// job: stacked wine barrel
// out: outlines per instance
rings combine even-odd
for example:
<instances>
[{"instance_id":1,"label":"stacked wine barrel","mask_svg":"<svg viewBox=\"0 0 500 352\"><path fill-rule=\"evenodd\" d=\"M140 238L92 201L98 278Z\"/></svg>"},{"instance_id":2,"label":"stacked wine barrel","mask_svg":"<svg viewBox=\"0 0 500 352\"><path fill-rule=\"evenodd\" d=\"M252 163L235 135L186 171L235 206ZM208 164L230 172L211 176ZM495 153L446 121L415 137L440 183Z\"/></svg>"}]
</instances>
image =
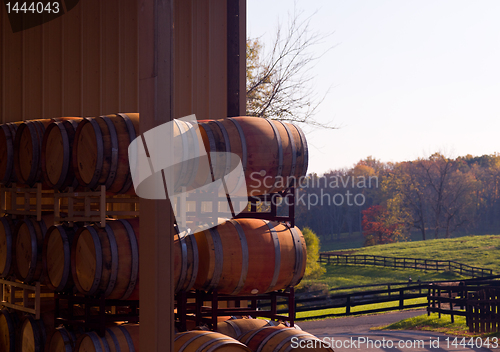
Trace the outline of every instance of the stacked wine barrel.
<instances>
[{"instance_id":1,"label":"stacked wine barrel","mask_svg":"<svg viewBox=\"0 0 500 352\"><path fill-rule=\"evenodd\" d=\"M28 283L40 281L51 290L58 292L77 292L87 295L123 300L137 300L139 296L139 218L109 220L103 229L95 224L74 226L54 225L52 214L46 214L40 222L30 218L17 219L7 216L0 219L0 276ZM31 186L41 182L45 188L52 188L57 192L69 189L96 189L105 184L108 195L123 194L135 195L129 164L128 146L139 134L139 114L115 114L93 118L65 118L5 124L0 129L0 182L7 187L12 183ZM305 271L306 255L305 241L299 229L279 222L256 219L235 219L223 222L217 227L191 234L182 233L174 237L175 291L203 290L232 295L260 294L295 286L299 283ZM197 145L208 152L214 178L222 178L226 169L215 165L228 165L223 153L234 153L240 157L247 184L253 196L285 190L289 184L278 179L298 178L306 174L308 157L307 144L302 131L292 124L251 117L237 117L229 119L188 123L183 121L175 122L174 136L190 135L194 123L199 124ZM108 328L103 338L92 332L78 337L75 333L28 317L18 323L9 315L4 326L16 327L30 336L20 339L36 351L60 351L95 351L127 348L135 345L137 350L138 327L130 325ZM177 334L175 350L235 349L250 351L243 343L208 332ZM175 169L177 179L189 186L206 184L207 176L192 163ZM253 323L244 323L239 327L233 322L234 331L246 332ZM255 175L271 178L271 182L262 182ZM189 143L189 137L180 139Z\"/></svg>"}]
</instances>

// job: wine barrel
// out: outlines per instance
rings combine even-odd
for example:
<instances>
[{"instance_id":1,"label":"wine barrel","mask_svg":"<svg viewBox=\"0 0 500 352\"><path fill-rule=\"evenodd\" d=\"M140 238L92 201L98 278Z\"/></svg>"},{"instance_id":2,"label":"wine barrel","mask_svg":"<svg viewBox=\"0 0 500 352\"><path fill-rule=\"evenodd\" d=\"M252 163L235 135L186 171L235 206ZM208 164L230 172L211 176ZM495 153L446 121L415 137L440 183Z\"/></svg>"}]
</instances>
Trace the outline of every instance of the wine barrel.
<instances>
[{"instance_id":1,"label":"wine barrel","mask_svg":"<svg viewBox=\"0 0 500 352\"><path fill-rule=\"evenodd\" d=\"M54 316L53 312L47 312L42 314L40 320L36 320L33 316L29 315L25 316L19 332L19 350L25 352L43 352L47 341L47 336L51 335L54 329Z\"/></svg>"},{"instance_id":2,"label":"wine barrel","mask_svg":"<svg viewBox=\"0 0 500 352\"><path fill-rule=\"evenodd\" d=\"M14 123L8 123L0 125L0 184L8 185L12 182L16 182L16 178L14 168L14 142L17 129L19 124L23 122L16 122Z\"/></svg>"},{"instance_id":3,"label":"wine barrel","mask_svg":"<svg viewBox=\"0 0 500 352\"><path fill-rule=\"evenodd\" d=\"M46 277L46 285L51 289L55 291L63 291L68 288L74 286L71 271L71 247L75 233L78 229L78 226L71 227L63 225L53 225L48 229L44 238L42 259L43 271Z\"/></svg>"},{"instance_id":4,"label":"wine barrel","mask_svg":"<svg viewBox=\"0 0 500 352\"><path fill-rule=\"evenodd\" d=\"M304 351L304 350L316 352L324 352L328 351L333 352L333 349L326 344L323 344L321 340L307 332L290 328L277 327L262 327L262 328L250 331L241 336L238 340L248 346L250 350L264 352ZM302 348L299 348L300 344L302 344Z\"/></svg>"},{"instance_id":5,"label":"wine barrel","mask_svg":"<svg viewBox=\"0 0 500 352\"><path fill-rule=\"evenodd\" d=\"M76 341L81 334L67 329L63 327L57 327L51 335L47 341L45 348L45 352L73 352Z\"/></svg>"},{"instance_id":6,"label":"wine barrel","mask_svg":"<svg viewBox=\"0 0 500 352\"><path fill-rule=\"evenodd\" d=\"M269 292L297 285L304 275L306 263L306 245L302 234L297 227L290 228L280 223L257 219L239 219L228 221L222 225L194 234L198 248L200 265L194 287L196 289L207 291L217 289L218 293L236 295L243 295Z\"/></svg>"},{"instance_id":7,"label":"wine barrel","mask_svg":"<svg viewBox=\"0 0 500 352\"><path fill-rule=\"evenodd\" d=\"M175 293L182 291L189 291L193 286L196 279L198 268L198 251L195 239L191 236L181 235L174 235L174 273Z\"/></svg>"},{"instance_id":8,"label":"wine barrel","mask_svg":"<svg viewBox=\"0 0 500 352\"><path fill-rule=\"evenodd\" d=\"M75 285L80 292L87 295L102 294L109 299L138 299L139 287L138 283L139 265L138 255L139 219L107 221L105 228L100 228L95 225L91 225L80 228L75 234L71 250L71 263L72 274Z\"/></svg>"},{"instance_id":9,"label":"wine barrel","mask_svg":"<svg viewBox=\"0 0 500 352\"><path fill-rule=\"evenodd\" d=\"M47 126L54 121L60 121L78 119L82 119L77 117L62 117L62 118L31 120L26 121L19 125L14 142L14 165L17 178L19 182L32 186L37 182L42 181L41 156L41 151L44 133Z\"/></svg>"},{"instance_id":10,"label":"wine barrel","mask_svg":"<svg viewBox=\"0 0 500 352\"><path fill-rule=\"evenodd\" d=\"M235 319L233 320L229 320L217 323L217 330L218 332L231 337L237 339L242 335L248 331L257 329L265 326L269 326L269 324L266 320L258 319Z\"/></svg>"},{"instance_id":11,"label":"wine barrel","mask_svg":"<svg viewBox=\"0 0 500 352\"><path fill-rule=\"evenodd\" d=\"M231 352L241 351L252 352L244 344L230 337L220 333L208 331L196 331L194 330L176 334L174 341L174 352L204 352L213 351L222 352L226 351Z\"/></svg>"},{"instance_id":12,"label":"wine barrel","mask_svg":"<svg viewBox=\"0 0 500 352\"><path fill-rule=\"evenodd\" d=\"M132 181L129 168L128 149L130 142L134 140L138 134L139 128L139 113L123 114L110 115L93 118L86 118L80 122L75 135L72 158L74 173L80 184L93 189L100 185L105 185L109 193L119 194L133 192Z\"/></svg>"},{"instance_id":13,"label":"wine barrel","mask_svg":"<svg viewBox=\"0 0 500 352\"><path fill-rule=\"evenodd\" d=\"M16 352L16 332L19 325L19 315L15 312L10 312L5 309L0 311L0 351L9 352Z\"/></svg>"},{"instance_id":14,"label":"wine barrel","mask_svg":"<svg viewBox=\"0 0 500 352\"><path fill-rule=\"evenodd\" d=\"M128 324L109 328L105 330L105 335L102 339L96 332L90 332L82 335L77 341L75 345L74 352L97 352L118 351L127 352L139 351L139 325L135 324Z\"/></svg>"},{"instance_id":15,"label":"wine barrel","mask_svg":"<svg viewBox=\"0 0 500 352\"><path fill-rule=\"evenodd\" d=\"M15 242L15 254L16 264L14 270L17 280L28 283L41 280L43 268L42 261L44 238L48 228L53 225L54 215L50 214L43 216L41 221L37 221L31 218L27 218L18 222L15 227L14 234Z\"/></svg>"},{"instance_id":16,"label":"wine barrel","mask_svg":"<svg viewBox=\"0 0 500 352\"><path fill-rule=\"evenodd\" d=\"M241 159L249 195L254 196L269 193L282 191L290 185L290 181L306 175L308 163L308 149L305 137L301 129L293 124L256 117L247 117L243 116L220 120L200 122L200 131L207 151L214 152L229 152L237 154ZM223 177L227 172L225 165L224 154L218 153L222 160L211 160L215 179Z\"/></svg>"},{"instance_id":17,"label":"wine barrel","mask_svg":"<svg viewBox=\"0 0 500 352\"><path fill-rule=\"evenodd\" d=\"M9 277L13 273L15 264L13 247L14 229L15 225L17 221L10 218L11 217L6 216L0 218L0 277L5 278Z\"/></svg>"},{"instance_id":18,"label":"wine barrel","mask_svg":"<svg viewBox=\"0 0 500 352\"><path fill-rule=\"evenodd\" d=\"M61 190L67 187L78 187L78 181L74 175L71 158L75 133L79 120L75 120L56 121L49 124L46 129L43 137L41 153L41 164L44 182L50 187Z\"/></svg>"}]
</instances>

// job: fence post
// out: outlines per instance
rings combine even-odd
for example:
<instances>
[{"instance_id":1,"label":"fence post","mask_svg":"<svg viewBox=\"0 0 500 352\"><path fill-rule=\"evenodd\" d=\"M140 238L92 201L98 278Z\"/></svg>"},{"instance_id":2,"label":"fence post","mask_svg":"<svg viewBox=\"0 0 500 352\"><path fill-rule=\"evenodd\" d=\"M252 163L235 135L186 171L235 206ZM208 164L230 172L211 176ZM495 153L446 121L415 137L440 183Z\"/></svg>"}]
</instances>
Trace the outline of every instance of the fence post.
<instances>
[{"instance_id":1,"label":"fence post","mask_svg":"<svg viewBox=\"0 0 500 352\"><path fill-rule=\"evenodd\" d=\"M400 288L399 293L400 297L399 302L399 306L400 310L404 309L404 292L405 288Z\"/></svg>"},{"instance_id":2,"label":"fence post","mask_svg":"<svg viewBox=\"0 0 500 352\"><path fill-rule=\"evenodd\" d=\"M348 295L346 301L346 315L350 315L350 297L352 296Z\"/></svg>"},{"instance_id":3,"label":"fence post","mask_svg":"<svg viewBox=\"0 0 500 352\"><path fill-rule=\"evenodd\" d=\"M392 285L388 284L388 294L390 297L391 294L391 290L390 292L391 288L391 286Z\"/></svg>"},{"instance_id":4,"label":"fence post","mask_svg":"<svg viewBox=\"0 0 500 352\"><path fill-rule=\"evenodd\" d=\"M438 309L439 309L438 313L438 317L441 318L441 288L438 288Z\"/></svg>"},{"instance_id":5,"label":"fence post","mask_svg":"<svg viewBox=\"0 0 500 352\"><path fill-rule=\"evenodd\" d=\"M428 286L427 299L428 302L427 315L430 316L430 310L432 302L431 301L431 293L432 289L431 285L433 284L429 284Z\"/></svg>"}]
</instances>

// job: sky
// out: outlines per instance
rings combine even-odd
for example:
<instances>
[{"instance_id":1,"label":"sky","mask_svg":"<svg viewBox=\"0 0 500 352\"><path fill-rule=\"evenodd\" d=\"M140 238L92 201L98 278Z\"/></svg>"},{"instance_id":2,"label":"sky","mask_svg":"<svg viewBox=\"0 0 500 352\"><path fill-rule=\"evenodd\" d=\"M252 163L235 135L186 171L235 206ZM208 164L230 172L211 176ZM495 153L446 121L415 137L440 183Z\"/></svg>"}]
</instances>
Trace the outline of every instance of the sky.
<instances>
[{"instance_id":1,"label":"sky","mask_svg":"<svg viewBox=\"0 0 500 352\"><path fill-rule=\"evenodd\" d=\"M310 154L308 172L323 173L331 169L350 167L370 155L384 162L395 162L425 157L439 151L451 157L500 153L500 0L340 0L247 0L247 37L259 37L265 44L271 41L279 22L286 24L288 16L296 10L303 11L303 16L312 15L311 30L326 34L332 33L323 44L315 48L315 52L321 53L333 46L312 69L315 90L320 94L330 91L315 117L318 122L331 124L340 128L334 130L304 126Z\"/></svg>"}]
</instances>

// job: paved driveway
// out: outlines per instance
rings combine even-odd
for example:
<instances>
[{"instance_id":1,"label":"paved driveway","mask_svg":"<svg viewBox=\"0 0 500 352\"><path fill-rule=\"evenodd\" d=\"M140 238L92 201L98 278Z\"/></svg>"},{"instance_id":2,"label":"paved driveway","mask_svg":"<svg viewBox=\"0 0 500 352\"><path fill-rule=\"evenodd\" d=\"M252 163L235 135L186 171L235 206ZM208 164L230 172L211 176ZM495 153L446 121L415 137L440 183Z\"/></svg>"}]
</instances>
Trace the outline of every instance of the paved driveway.
<instances>
[{"instance_id":1,"label":"paved driveway","mask_svg":"<svg viewBox=\"0 0 500 352\"><path fill-rule=\"evenodd\" d=\"M461 338L456 339L452 336L424 331L390 331L386 330L378 331L369 328L390 324L414 316L425 314L425 309L416 311L407 311L365 316L348 317L333 319L327 319L319 321L299 322L298 325L304 330L333 345L335 352L362 351L422 352L427 351L444 352L442 351L464 352L479 351L483 352L492 351L500 351L500 347L495 349L490 339L490 348L476 346L487 341L476 339L473 347L460 345Z\"/></svg>"}]
</instances>

